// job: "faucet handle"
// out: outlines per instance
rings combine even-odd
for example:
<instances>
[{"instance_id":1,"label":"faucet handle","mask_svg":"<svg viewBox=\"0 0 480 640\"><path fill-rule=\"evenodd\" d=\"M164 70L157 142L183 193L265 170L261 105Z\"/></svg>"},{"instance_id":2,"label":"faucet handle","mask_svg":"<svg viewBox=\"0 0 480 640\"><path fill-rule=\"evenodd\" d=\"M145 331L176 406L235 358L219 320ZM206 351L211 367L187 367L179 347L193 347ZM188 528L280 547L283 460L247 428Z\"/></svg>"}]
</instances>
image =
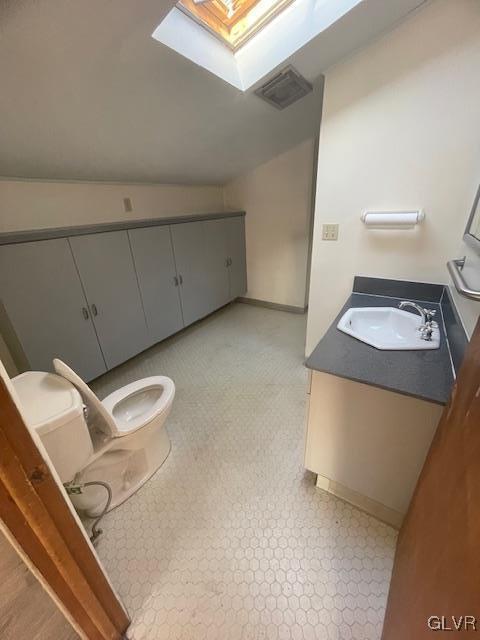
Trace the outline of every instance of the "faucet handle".
<instances>
[{"instance_id":1,"label":"faucet handle","mask_svg":"<svg viewBox=\"0 0 480 640\"><path fill-rule=\"evenodd\" d=\"M421 339L427 341L432 341L432 337L433 335L434 329L438 327L438 323L431 321L427 321L426 323L419 326L418 329L421 334Z\"/></svg>"},{"instance_id":2,"label":"faucet handle","mask_svg":"<svg viewBox=\"0 0 480 640\"><path fill-rule=\"evenodd\" d=\"M418 327L418 330L421 334L421 340L431 341L435 329L438 329L438 323L432 320L428 320L423 324Z\"/></svg>"},{"instance_id":3,"label":"faucet handle","mask_svg":"<svg viewBox=\"0 0 480 640\"><path fill-rule=\"evenodd\" d=\"M436 314L438 312L436 311L437 310L424 308L423 310L425 314L425 322L431 322Z\"/></svg>"}]
</instances>

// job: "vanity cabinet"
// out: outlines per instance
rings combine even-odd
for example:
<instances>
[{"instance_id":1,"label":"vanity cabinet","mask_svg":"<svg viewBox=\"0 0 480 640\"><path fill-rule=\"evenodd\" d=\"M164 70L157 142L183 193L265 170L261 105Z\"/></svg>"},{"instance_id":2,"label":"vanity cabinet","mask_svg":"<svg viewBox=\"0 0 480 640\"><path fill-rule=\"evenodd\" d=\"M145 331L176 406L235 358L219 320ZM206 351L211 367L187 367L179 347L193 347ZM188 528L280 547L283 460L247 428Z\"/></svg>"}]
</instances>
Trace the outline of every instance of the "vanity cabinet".
<instances>
[{"instance_id":1,"label":"vanity cabinet","mask_svg":"<svg viewBox=\"0 0 480 640\"><path fill-rule=\"evenodd\" d=\"M54 356L63 359L84 379L89 381L226 304L246 291L245 237L243 215L228 215L209 219L177 222L173 219L140 225L131 223L89 228L45 230L0 235L0 331L20 369L51 370Z\"/></svg>"},{"instance_id":2,"label":"vanity cabinet","mask_svg":"<svg viewBox=\"0 0 480 640\"><path fill-rule=\"evenodd\" d=\"M2 310L2 332L17 360L26 361L32 370L51 371L53 358L57 356L72 364L81 376L87 380L95 378L106 371L106 367L89 310L87 301L73 259L67 238L0 246L0 286Z\"/></svg>"},{"instance_id":3,"label":"vanity cabinet","mask_svg":"<svg viewBox=\"0 0 480 640\"><path fill-rule=\"evenodd\" d=\"M129 230L129 236L148 329L150 345L158 342L181 330L184 326L179 289L179 279L177 274L171 238L171 231L169 226L161 226Z\"/></svg>"},{"instance_id":4,"label":"vanity cabinet","mask_svg":"<svg viewBox=\"0 0 480 640\"><path fill-rule=\"evenodd\" d=\"M440 405L314 370L311 379L305 451L305 467L317 475L317 487L334 494L395 527L400 527L411 499L415 486L443 409Z\"/></svg>"},{"instance_id":5,"label":"vanity cabinet","mask_svg":"<svg viewBox=\"0 0 480 640\"><path fill-rule=\"evenodd\" d=\"M108 368L113 368L149 346L147 327L127 232L122 230L108 233L91 234L69 238L76 265L78 269L103 354Z\"/></svg>"}]
</instances>

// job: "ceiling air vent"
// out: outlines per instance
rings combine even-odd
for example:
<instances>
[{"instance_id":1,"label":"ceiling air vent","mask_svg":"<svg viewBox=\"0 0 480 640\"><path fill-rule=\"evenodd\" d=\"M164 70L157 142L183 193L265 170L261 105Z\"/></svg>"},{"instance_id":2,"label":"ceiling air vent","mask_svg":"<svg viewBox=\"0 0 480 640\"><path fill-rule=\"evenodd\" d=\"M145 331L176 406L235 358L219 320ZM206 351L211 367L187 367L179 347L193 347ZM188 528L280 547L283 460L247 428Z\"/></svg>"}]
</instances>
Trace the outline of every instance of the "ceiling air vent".
<instances>
[{"instance_id":1,"label":"ceiling air vent","mask_svg":"<svg viewBox=\"0 0 480 640\"><path fill-rule=\"evenodd\" d=\"M283 109L311 92L313 88L311 84L304 78L292 67L288 66L263 85L256 90L255 94L270 104L278 109Z\"/></svg>"}]
</instances>

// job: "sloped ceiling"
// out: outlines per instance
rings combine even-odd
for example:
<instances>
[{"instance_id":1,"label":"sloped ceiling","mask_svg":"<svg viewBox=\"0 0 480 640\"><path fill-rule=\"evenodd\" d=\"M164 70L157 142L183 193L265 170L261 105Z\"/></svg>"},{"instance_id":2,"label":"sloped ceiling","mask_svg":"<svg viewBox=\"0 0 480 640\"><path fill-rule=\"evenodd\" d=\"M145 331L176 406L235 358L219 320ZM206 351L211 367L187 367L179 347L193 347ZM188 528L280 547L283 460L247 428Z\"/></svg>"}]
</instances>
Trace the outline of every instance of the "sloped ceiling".
<instances>
[{"instance_id":1,"label":"sloped ceiling","mask_svg":"<svg viewBox=\"0 0 480 640\"><path fill-rule=\"evenodd\" d=\"M174 3L169 0L0 0L0 175L8 177L191 183L222 183L269 159L317 133L320 121L322 88L321 75L325 68L389 27L423 2L419 0L364 0L349 16L310 43L290 60L315 86L312 94L283 111L278 111L264 103L250 91L243 93L151 38L151 33Z\"/></svg>"}]
</instances>

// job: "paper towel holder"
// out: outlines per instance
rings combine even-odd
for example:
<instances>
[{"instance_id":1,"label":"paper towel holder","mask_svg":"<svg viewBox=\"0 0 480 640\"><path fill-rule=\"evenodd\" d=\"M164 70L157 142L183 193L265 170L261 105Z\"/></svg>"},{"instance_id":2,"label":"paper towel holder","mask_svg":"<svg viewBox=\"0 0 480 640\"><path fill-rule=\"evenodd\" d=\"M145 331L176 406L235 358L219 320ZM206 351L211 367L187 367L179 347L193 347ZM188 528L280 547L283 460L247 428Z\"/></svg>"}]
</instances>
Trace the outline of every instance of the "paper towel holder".
<instances>
[{"instance_id":1,"label":"paper towel holder","mask_svg":"<svg viewBox=\"0 0 480 640\"><path fill-rule=\"evenodd\" d=\"M414 227L425 219L425 213L422 208L417 210L391 211L366 211L361 214L360 218L366 226L374 228L383 228L410 229Z\"/></svg>"}]
</instances>

